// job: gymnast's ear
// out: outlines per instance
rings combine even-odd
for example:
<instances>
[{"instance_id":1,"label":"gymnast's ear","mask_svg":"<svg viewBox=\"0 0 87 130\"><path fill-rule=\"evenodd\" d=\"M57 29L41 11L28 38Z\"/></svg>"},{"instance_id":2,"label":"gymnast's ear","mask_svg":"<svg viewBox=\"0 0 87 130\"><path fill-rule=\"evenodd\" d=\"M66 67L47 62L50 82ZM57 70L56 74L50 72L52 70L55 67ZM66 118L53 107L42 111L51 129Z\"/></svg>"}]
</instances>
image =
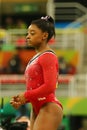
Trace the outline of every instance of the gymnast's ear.
<instances>
[{"instance_id":1,"label":"gymnast's ear","mask_svg":"<svg viewBox=\"0 0 87 130\"><path fill-rule=\"evenodd\" d=\"M44 31L42 39L44 40L48 38L48 34L49 33L45 32Z\"/></svg>"}]
</instances>

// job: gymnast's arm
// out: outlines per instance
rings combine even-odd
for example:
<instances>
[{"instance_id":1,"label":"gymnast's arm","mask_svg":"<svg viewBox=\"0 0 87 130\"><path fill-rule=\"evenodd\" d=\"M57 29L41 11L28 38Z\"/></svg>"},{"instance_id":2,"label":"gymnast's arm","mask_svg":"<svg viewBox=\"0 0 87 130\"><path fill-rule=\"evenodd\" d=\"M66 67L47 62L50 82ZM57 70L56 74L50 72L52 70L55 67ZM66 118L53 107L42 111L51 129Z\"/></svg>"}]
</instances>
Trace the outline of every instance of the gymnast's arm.
<instances>
[{"instance_id":1,"label":"gymnast's arm","mask_svg":"<svg viewBox=\"0 0 87 130\"><path fill-rule=\"evenodd\" d=\"M27 100L29 101L30 99L30 101L36 98L40 98L48 95L51 93L54 93L56 88L57 77L58 73L58 64L57 57L53 54L45 54L39 57L39 64L41 65L43 74L44 82L40 87L32 90L29 90L25 91L24 96L26 99Z\"/></svg>"}]
</instances>

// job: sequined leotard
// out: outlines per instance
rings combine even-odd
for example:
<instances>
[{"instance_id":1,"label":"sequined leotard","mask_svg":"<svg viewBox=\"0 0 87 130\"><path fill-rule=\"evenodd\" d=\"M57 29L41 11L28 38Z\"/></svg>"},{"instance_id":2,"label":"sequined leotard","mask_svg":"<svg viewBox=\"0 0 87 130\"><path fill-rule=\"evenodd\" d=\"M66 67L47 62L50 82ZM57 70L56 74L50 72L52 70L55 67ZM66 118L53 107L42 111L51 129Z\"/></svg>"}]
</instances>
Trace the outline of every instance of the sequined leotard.
<instances>
[{"instance_id":1,"label":"sequined leotard","mask_svg":"<svg viewBox=\"0 0 87 130\"><path fill-rule=\"evenodd\" d=\"M45 52L34 58L32 60L27 66L25 71L26 83L26 89L27 89L25 93L25 97L27 100L27 102L31 102L31 103L36 114L38 114L39 111L43 104L47 103L48 102L53 102L57 103L60 107L62 107L61 103L56 99L55 94L56 85L58 76L58 60L56 56L53 52L49 51L45 51Z\"/></svg>"}]
</instances>

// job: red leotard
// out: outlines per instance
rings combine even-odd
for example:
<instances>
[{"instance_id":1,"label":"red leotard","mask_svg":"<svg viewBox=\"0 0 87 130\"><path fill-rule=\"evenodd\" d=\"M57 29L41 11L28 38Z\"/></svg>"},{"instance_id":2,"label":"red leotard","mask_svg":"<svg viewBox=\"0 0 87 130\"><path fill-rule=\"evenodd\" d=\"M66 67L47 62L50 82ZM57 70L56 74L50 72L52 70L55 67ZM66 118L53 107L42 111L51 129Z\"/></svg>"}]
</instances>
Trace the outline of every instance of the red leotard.
<instances>
[{"instance_id":1,"label":"red leotard","mask_svg":"<svg viewBox=\"0 0 87 130\"><path fill-rule=\"evenodd\" d=\"M26 87L27 89L24 95L27 100L27 102L31 102L35 112L36 112L37 115L42 105L48 102L54 102L58 104L58 105L62 107L61 103L56 99L55 94L56 85L58 76L58 60L56 56L53 52L45 51L45 52L36 57L37 58L32 59L32 60L27 66L25 71L26 83Z\"/></svg>"}]
</instances>

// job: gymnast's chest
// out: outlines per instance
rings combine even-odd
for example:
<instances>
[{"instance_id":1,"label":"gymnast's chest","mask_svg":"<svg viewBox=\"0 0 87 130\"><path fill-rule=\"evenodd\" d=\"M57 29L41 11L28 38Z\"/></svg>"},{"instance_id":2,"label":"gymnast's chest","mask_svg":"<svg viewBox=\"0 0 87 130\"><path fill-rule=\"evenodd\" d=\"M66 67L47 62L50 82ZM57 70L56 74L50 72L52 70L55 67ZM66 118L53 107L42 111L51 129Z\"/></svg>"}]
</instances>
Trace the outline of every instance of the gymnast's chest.
<instances>
[{"instance_id":1,"label":"gymnast's chest","mask_svg":"<svg viewBox=\"0 0 87 130\"><path fill-rule=\"evenodd\" d=\"M41 75L42 71L42 69L38 61L38 60L39 59L35 60L28 64L26 68L25 73L26 78L31 78L32 79L36 78L36 77Z\"/></svg>"}]
</instances>

